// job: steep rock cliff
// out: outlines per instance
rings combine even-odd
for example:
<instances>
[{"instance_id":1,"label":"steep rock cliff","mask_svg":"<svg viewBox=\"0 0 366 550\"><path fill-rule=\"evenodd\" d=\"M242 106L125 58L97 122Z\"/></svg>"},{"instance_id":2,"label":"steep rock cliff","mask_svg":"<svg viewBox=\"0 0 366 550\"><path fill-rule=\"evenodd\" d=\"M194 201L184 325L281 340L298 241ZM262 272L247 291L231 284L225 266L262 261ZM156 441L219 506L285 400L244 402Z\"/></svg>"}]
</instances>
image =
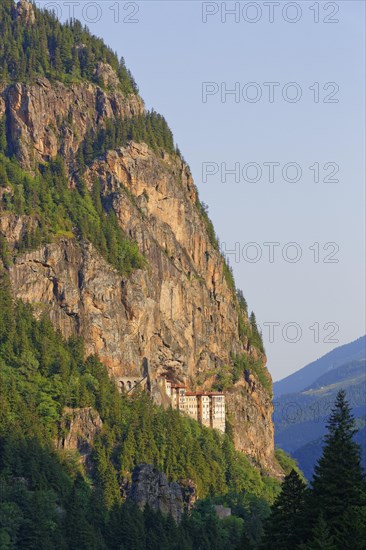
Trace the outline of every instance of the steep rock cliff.
<instances>
[{"instance_id":1,"label":"steep rock cliff","mask_svg":"<svg viewBox=\"0 0 366 550\"><path fill-rule=\"evenodd\" d=\"M89 82L74 83L68 86L60 82L51 82L45 77L38 77L35 83L28 85L21 83L14 83L2 86L0 101L0 116L6 114L9 137L11 141L13 151L24 168L33 169L37 163L47 161L59 154L63 157L68 165L74 164L74 156L88 129L96 129L103 126L106 120L112 118L126 118L143 112L143 101L136 95L124 96L118 89L108 92ZM102 69L98 67L100 72L104 73Z\"/></svg>"},{"instance_id":2,"label":"steep rock cliff","mask_svg":"<svg viewBox=\"0 0 366 550\"><path fill-rule=\"evenodd\" d=\"M34 304L36 313L46 310L55 326L66 336L76 333L84 338L87 353L97 353L117 383L124 376L149 376L152 392L157 402L163 402L155 381L164 373L194 388L209 388L220 370L231 363L232 354L246 354L264 363L266 358L243 337L239 338L238 303L223 258L208 233L206 223L198 206L197 192L188 167L178 156L154 152L146 144L131 142L125 147L119 147L94 160L83 176L88 189L96 179L100 183L104 210L113 209L125 234L135 240L147 260L147 269L135 270L131 277L123 277L102 258L91 244L77 239L59 239L36 250L16 256L9 270L15 296ZM136 94L124 95L114 86L113 72L106 65L98 64L95 69L107 87L103 88L90 82L79 82L68 85L41 77L32 83L3 84L0 96L0 117L6 115L7 133L12 153L27 171L36 171L38 165L59 156L64 159L68 170L70 190L74 187L78 168L75 155L88 130L105 127L106 121L126 119L143 112L143 102ZM274 455L271 395L258 381L243 376L227 393L228 413L233 430L236 447L251 456L266 469L275 473L279 471ZM27 220L8 214L1 217L1 230L10 243L15 243Z\"/></svg>"},{"instance_id":3,"label":"steep rock cliff","mask_svg":"<svg viewBox=\"0 0 366 550\"><path fill-rule=\"evenodd\" d=\"M159 511L165 515L169 514L174 518L176 522L180 522L184 511L189 511L192 507L196 500L195 490L192 484L187 480L179 482L168 482L165 474L160 472L150 464L140 464L133 470L131 486L127 490L127 497L136 504L143 510L147 504L153 511Z\"/></svg>"},{"instance_id":4,"label":"steep rock cliff","mask_svg":"<svg viewBox=\"0 0 366 550\"><path fill-rule=\"evenodd\" d=\"M99 413L90 407L83 408L64 408L59 430L59 436L56 442L56 448L68 451L78 451L84 462L88 459L91 453L93 442L96 435L102 428L102 422Z\"/></svg>"}]
</instances>

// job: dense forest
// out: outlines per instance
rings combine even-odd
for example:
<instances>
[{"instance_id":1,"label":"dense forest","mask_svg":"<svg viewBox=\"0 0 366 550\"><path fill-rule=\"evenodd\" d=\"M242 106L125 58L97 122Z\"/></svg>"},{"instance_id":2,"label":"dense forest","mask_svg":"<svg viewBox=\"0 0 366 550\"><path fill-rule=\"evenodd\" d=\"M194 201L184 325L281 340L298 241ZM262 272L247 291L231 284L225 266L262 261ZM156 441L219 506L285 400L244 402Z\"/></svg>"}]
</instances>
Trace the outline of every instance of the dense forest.
<instances>
[{"instance_id":1,"label":"dense forest","mask_svg":"<svg viewBox=\"0 0 366 550\"><path fill-rule=\"evenodd\" d=\"M98 38L94 36L76 19L62 25L50 11L37 9L34 4L35 23L30 25L25 25L23 20L15 16L15 4L13 0L2 0L0 4L0 81L31 81L37 76L42 76L67 82L76 81L82 78L101 84L95 74L95 67L97 62L106 62L115 70L119 79L121 91L125 93L137 93L137 88L131 73L126 68L123 59L118 59L117 55Z\"/></svg>"},{"instance_id":2,"label":"dense forest","mask_svg":"<svg viewBox=\"0 0 366 550\"><path fill-rule=\"evenodd\" d=\"M13 301L6 270L2 268L0 286L0 382L2 390L0 400L0 471L1 494L0 532L1 548L122 548L145 548L145 538L153 531L153 539L164 548L197 548L198 541L202 539L203 548L223 548L230 542L237 544L246 528L254 541L258 538L258 527L269 512L269 507L279 490L278 482L260 473L243 454L235 452L230 432L224 435L208 429L170 409L166 411L154 404L146 393L137 393L131 397L121 396L97 357L84 358L82 341L74 337L67 341L54 331L46 316L36 321L29 305ZM131 503L123 504L120 491L121 483L138 463L152 463L172 480L190 478L196 486L198 495L203 500L193 514L176 527L170 520L148 510L142 515ZM53 443L60 435L62 412L65 407L93 407L101 416L103 428L94 441L91 471L84 471L76 455L53 451ZM210 504L215 496L217 502L230 502L238 510L237 517L217 522ZM149 542L148 548L158 547ZM217 495L226 495L223 501Z\"/></svg>"}]
</instances>

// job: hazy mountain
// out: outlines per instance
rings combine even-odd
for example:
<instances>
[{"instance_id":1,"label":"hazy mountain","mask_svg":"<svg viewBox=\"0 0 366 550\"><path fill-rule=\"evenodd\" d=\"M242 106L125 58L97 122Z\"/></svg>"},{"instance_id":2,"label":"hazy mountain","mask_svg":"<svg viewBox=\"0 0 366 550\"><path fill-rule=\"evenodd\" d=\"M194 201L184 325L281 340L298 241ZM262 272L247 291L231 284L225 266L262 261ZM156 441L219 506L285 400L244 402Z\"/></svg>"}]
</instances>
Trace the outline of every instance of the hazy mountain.
<instances>
[{"instance_id":1,"label":"hazy mountain","mask_svg":"<svg viewBox=\"0 0 366 550\"><path fill-rule=\"evenodd\" d=\"M358 339L348 344L336 348L330 352L296 372L275 383L273 387L275 397L290 393L301 391L310 386L322 375L331 370L352 361L366 358L366 336L363 336Z\"/></svg>"},{"instance_id":2,"label":"hazy mountain","mask_svg":"<svg viewBox=\"0 0 366 550\"><path fill-rule=\"evenodd\" d=\"M355 342L337 349L302 370L302 381L308 379L308 384L301 391L288 393L281 395L275 399L275 411L274 415L275 429L275 441L277 445L293 455L308 478L312 476L314 465L321 454L322 444L322 438L326 431L326 423L337 393L341 388L345 389L360 431L355 437L364 449L364 463L366 454L366 429L365 425L366 405L366 365L364 349L360 345L365 342L365 338L361 338ZM309 382L311 373L314 373L314 363L320 364L322 374ZM335 366L340 357L344 357L348 350L351 360L339 366ZM293 383L301 381L293 379Z\"/></svg>"}]
</instances>

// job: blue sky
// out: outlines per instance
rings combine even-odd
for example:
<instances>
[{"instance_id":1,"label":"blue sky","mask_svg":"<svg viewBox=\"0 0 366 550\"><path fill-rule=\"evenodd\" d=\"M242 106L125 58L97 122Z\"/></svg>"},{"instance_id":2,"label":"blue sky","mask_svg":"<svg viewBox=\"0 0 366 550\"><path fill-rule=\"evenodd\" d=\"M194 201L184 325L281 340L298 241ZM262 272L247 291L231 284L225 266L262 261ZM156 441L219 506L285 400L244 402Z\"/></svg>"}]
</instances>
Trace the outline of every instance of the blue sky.
<instances>
[{"instance_id":1,"label":"blue sky","mask_svg":"<svg viewBox=\"0 0 366 550\"><path fill-rule=\"evenodd\" d=\"M269 6L264 2L234 2L164 1L120 2L104 0L100 2L57 2L60 16L65 19L74 4L74 14L126 59L148 108L153 107L166 117L184 156L191 168L202 200L206 203L223 247L236 251L228 255L238 285L242 290L262 329L271 374L276 381L337 346L357 338L365 332L365 190L365 5L362 1L324 2L273 2L273 22L269 21ZM202 100L202 90L215 91ZM203 170L217 172L203 179ZM224 14L239 5L236 15ZM239 95L225 94L225 90L235 89ZM225 169L237 171L237 176L228 173L225 180ZM273 102L268 100L272 82ZM271 166L275 178L269 178ZM52 3L40 2L41 7Z\"/></svg>"}]
</instances>

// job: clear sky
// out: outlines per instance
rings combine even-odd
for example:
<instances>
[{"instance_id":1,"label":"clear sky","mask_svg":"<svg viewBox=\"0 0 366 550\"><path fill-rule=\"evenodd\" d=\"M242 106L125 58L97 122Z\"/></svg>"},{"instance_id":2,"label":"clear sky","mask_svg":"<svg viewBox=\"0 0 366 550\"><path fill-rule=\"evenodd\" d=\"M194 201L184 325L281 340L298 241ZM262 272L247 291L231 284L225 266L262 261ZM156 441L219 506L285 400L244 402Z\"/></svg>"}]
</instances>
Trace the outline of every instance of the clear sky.
<instances>
[{"instance_id":1,"label":"clear sky","mask_svg":"<svg viewBox=\"0 0 366 550\"><path fill-rule=\"evenodd\" d=\"M58 7L60 17L65 20L74 5L74 14L124 57L137 82L147 107L154 108L166 117L184 156L191 168L202 200L206 203L223 247L234 252L227 254L238 286L242 290L262 329L271 374L276 381L334 348L361 336L365 331L365 7L364 1L318 2L252 2L146 1L130 2L104 0L97 2L63 0L56 2L39 2L40 6Z\"/></svg>"}]
</instances>

